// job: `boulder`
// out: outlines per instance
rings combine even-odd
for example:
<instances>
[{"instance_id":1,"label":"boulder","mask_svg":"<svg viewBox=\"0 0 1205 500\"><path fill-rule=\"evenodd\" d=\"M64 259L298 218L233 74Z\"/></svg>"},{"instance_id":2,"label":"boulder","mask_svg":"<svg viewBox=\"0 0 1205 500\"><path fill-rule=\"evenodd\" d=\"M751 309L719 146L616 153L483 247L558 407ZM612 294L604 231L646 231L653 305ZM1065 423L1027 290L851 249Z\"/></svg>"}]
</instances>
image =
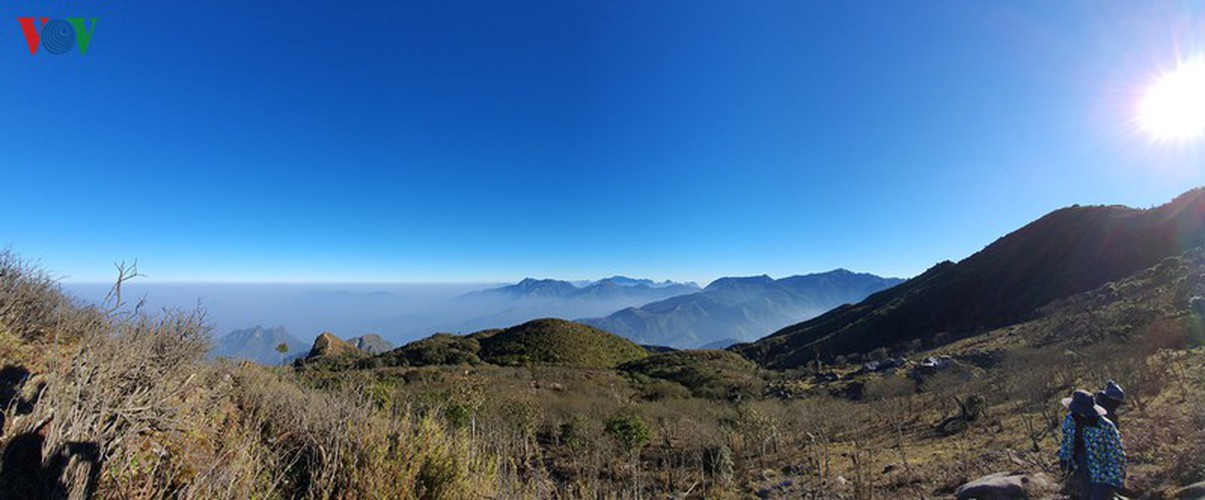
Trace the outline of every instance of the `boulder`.
<instances>
[{"instance_id":1,"label":"boulder","mask_svg":"<svg viewBox=\"0 0 1205 500\"><path fill-rule=\"evenodd\" d=\"M959 500L1002 500L1040 498L1053 491L1052 482L1044 473L1030 474L1019 472L1003 472L988 475L969 482L959 487L956 491L956 495Z\"/></svg>"}]
</instances>

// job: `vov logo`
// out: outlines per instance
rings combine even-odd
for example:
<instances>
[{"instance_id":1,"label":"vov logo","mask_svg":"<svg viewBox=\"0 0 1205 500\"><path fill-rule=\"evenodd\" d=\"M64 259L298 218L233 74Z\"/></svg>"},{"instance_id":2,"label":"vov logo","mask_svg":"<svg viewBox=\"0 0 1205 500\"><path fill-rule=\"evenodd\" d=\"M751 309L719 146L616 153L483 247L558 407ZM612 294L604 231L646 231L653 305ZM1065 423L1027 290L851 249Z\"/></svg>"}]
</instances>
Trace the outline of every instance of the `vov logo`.
<instances>
[{"instance_id":1,"label":"vov logo","mask_svg":"<svg viewBox=\"0 0 1205 500\"><path fill-rule=\"evenodd\" d=\"M80 54L86 54L97 23L97 18L86 19L81 17L75 17L52 20L48 18L19 17L18 20L29 48L31 55L36 55L40 46L48 53L55 55L65 54L78 45ZM41 21L42 26L40 30L36 26L37 19Z\"/></svg>"}]
</instances>

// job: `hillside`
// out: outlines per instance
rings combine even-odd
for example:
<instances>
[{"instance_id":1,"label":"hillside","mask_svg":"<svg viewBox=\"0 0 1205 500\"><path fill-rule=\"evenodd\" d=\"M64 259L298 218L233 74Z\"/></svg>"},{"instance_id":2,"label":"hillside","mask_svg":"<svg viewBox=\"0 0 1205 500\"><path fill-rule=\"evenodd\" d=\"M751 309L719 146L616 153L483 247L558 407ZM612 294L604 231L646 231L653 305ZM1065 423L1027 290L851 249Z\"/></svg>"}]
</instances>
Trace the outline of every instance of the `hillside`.
<instances>
[{"instance_id":1,"label":"hillside","mask_svg":"<svg viewBox=\"0 0 1205 500\"><path fill-rule=\"evenodd\" d=\"M46 275L0 249L0 499L81 498L165 498L230 500L244 498L396 498L498 496L496 460L469 444L449 426L400 411L382 411L355 394L309 388L289 370L209 359L209 329L202 310L147 313L116 300L108 311L76 304Z\"/></svg>"},{"instance_id":2,"label":"hillside","mask_svg":"<svg viewBox=\"0 0 1205 500\"><path fill-rule=\"evenodd\" d=\"M480 357L486 362L502 365L541 364L603 368L610 368L625 362L648 356L646 350L628 340L589 326L557 319L541 319L518 325L477 339L481 346Z\"/></svg>"},{"instance_id":3,"label":"hillside","mask_svg":"<svg viewBox=\"0 0 1205 500\"><path fill-rule=\"evenodd\" d=\"M713 346L720 342L724 347L733 342L753 340L790 324L810 318L842 304L858 302L873 293L893 286L903 281L839 269L830 272L789 277L776 280L766 276L727 278L718 279L699 292L621 310L606 317L579 320L584 323L621 335L640 343L666 345L680 348Z\"/></svg>"},{"instance_id":4,"label":"hillside","mask_svg":"<svg viewBox=\"0 0 1205 500\"><path fill-rule=\"evenodd\" d=\"M365 362L370 366L418 366L468 364L474 365L486 363L503 366L548 365L593 368L612 368L620 364L648 356L649 351L625 339L586 325L558 319L538 319L504 329L486 330L463 336L442 333L410 343Z\"/></svg>"},{"instance_id":5,"label":"hillside","mask_svg":"<svg viewBox=\"0 0 1205 500\"><path fill-rule=\"evenodd\" d=\"M719 399L760 396L765 382L758 376L758 367L746 359L732 352L713 350L691 350L658 354L620 365L618 369L637 377L638 383L656 379L672 383L685 389L687 394L702 398ZM667 389L656 387L649 388L664 393Z\"/></svg>"},{"instance_id":6,"label":"hillside","mask_svg":"<svg viewBox=\"0 0 1205 500\"><path fill-rule=\"evenodd\" d=\"M938 342L1032 319L1037 315L1038 308L1060 298L1094 289L1109 281L1123 278L1205 242L1205 190L1195 189L1162 206L1146 210L1117 206L1074 206L1051 213L1002 238L959 263L944 262L897 287L872 295L860 304L844 306L806 322L789 326L753 343L733 345L730 349L771 368L799 366L818 353L827 359L840 354L863 353L879 347L900 347L912 341Z\"/></svg>"},{"instance_id":7,"label":"hillside","mask_svg":"<svg viewBox=\"0 0 1205 500\"><path fill-rule=\"evenodd\" d=\"M282 326L267 328L258 325L251 328L234 330L217 341L211 353L213 356L235 360L246 360L270 366L282 364L293 358L304 355L308 344L289 334L287 330ZM278 346L283 343L288 348L284 354L277 351Z\"/></svg>"},{"instance_id":8,"label":"hillside","mask_svg":"<svg viewBox=\"0 0 1205 500\"><path fill-rule=\"evenodd\" d=\"M394 350L382 354L374 358L374 365L381 366L418 366L470 364L474 365L483 364L478 355L481 346L476 339L471 337L440 333L427 338L412 342Z\"/></svg>"},{"instance_id":9,"label":"hillside","mask_svg":"<svg viewBox=\"0 0 1205 500\"><path fill-rule=\"evenodd\" d=\"M1111 377L1126 386L1127 404L1120 410L1129 468L1126 495L1132 498L1177 498L1176 489L1205 480L1205 406L1205 352L1199 347L1205 336L1205 249L1198 248L1088 291L1054 301L1036 310L1034 318L924 350L886 370L848 361L785 371L764 370L730 351L680 351L650 356L621 338L562 320L543 320L466 336L437 335L376 357L361 356L353 346L326 333L315 346L331 363L297 363L294 370L270 369L248 363L206 362L207 334L200 313L112 314L72 305L49 279L0 256L0 498L165 496L175 498L329 497L350 498L592 498L597 496L671 498L950 498L959 485L993 472L1025 473L1031 498L1054 498L1059 399L1075 388L1095 388ZM923 369L925 356L950 361L946 368ZM45 464L42 457L70 457Z\"/></svg>"}]
</instances>

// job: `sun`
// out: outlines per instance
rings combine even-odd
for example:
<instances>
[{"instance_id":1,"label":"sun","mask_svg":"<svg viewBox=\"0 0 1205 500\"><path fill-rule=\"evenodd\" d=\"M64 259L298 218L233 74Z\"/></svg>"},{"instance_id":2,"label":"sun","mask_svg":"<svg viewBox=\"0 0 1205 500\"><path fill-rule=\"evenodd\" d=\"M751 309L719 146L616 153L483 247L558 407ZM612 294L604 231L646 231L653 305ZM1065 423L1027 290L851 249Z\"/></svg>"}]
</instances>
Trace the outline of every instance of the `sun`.
<instances>
[{"instance_id":1,"label":"sun","mask_svg":"<svg viewBox=\"0 0 1205 500\"><path fill-rule=\"evenodd\" d=\"M1161 140L1187 140L1205 137L1205 55L1180 64L1177 69L1164 75L1148 89L1142 101L1139 116L1141 128L1155 138Z\"/></svg>"}]
</instances>

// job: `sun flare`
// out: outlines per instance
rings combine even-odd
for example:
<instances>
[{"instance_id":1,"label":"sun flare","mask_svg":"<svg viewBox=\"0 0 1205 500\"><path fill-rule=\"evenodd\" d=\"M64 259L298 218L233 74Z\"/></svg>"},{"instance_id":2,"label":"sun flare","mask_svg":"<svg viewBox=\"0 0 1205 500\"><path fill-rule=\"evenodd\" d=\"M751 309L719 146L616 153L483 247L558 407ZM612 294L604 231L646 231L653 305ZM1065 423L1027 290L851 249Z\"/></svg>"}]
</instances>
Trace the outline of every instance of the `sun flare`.
<instances>
[{"instance_id":1,"label":"sun flare","mask_svg":"<svg viewBox=\"0 0 1205 500\"><path fill-rule=\"evenodd\" d=\"M1181 64L1177 69L1162 76L1154 85L1149 88L1141 103L1140 117L1141 127L1155 138L1162 140L1186 140L1205 136L1205 55Z\"/></svg>"}]
</instances>

